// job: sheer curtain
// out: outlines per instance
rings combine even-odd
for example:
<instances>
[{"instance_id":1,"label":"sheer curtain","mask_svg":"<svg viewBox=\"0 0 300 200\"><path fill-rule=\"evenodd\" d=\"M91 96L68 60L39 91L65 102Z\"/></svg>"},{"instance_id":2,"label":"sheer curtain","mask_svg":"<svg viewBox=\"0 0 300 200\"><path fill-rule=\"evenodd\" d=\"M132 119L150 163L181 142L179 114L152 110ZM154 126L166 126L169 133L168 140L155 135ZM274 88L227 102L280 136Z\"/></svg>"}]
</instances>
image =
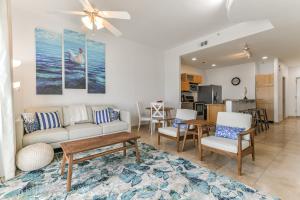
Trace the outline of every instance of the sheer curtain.
<instances>
[{"instance_id":1,"label":"sheer curtain","mask_svg":"<svg viewBox=\"0 0 300 200\"><path fill-rule=\"evenodd\" d=\"M12 82L11 65L12 55L11 32L10 9L10 0L0 0L0 146L2 155L0 155L0 163L3 168L3 174L6 180L15 177L15 162L16 146L14 121L13 102Z\"/></svg>"}]
</instances>

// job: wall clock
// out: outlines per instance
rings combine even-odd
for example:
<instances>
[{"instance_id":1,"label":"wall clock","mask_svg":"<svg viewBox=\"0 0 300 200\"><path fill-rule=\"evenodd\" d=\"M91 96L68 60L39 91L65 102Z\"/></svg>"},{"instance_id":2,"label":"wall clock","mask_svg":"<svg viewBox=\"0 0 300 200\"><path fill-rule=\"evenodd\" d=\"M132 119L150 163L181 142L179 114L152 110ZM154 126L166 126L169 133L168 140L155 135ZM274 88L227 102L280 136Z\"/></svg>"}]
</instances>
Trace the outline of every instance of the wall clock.
<instances>
[{"instance_id":1,"label":"wall clock","mask_svg":"<svg viewBox=\"0 0 300 200\"><path fill-rule=\"evenodd\" d=\"M234 77L231 81L232 85L236 86L239 85L241 81L240 78L236 77Z\"/></svg>"}]
</instances>

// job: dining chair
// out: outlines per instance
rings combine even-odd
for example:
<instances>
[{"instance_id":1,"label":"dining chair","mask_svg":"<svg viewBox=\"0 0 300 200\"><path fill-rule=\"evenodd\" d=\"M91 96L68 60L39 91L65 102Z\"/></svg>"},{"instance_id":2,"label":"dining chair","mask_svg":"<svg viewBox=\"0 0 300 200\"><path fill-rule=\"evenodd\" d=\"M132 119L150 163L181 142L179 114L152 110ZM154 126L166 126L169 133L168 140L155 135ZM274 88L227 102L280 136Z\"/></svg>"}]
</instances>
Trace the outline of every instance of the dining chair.
<instances>
[{"instance_id":1,"label":"dining chair","mask_svg":"<svg viewBox=\"0 0 300 200\"><path fill-rule=\"evenodd\" d=\"M162 123L163 126L165 117L165 112L164 108L165 106L163 102L152 102L151 105L151 112L150 110L151 116L151 121L150 125L151 131L151 136L153 133L153 128L155 131L155 125L158 123Z\"/></svg>"},{"instance_id":2,"label":"dining chair","mask_svg":"<svg viewBox=\"0 0 300 200\"><path fill-rule=\"evenodd\" d=\"M137 106L138 118L139 122L138 123L138 132L139 132L141 124L141 123L146 122L150 123L149 124L149 128L150 130L151 120L151 119L149 115L147 116L143 113L141 112L143 108L141 102L137 102L136 105Z\"/></svg>"}]
</instances>

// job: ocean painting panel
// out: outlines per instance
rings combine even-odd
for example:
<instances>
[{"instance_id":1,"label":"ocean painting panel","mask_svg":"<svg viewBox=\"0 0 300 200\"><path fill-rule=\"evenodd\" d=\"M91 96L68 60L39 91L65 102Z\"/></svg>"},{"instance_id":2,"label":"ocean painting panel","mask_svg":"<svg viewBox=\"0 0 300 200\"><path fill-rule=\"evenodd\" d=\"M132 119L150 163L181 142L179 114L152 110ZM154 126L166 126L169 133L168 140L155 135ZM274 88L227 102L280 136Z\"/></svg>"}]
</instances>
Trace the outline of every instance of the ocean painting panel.
<instances>
[{"instance_id":1,"label":"ocean painting panel","mask_svg":"<svg viewBox=\"0 0 300 200\"><path fill-rule=\"evenodd\" d=\"M58 95L62 94L62 39L61 34L48 31L40 28L36 28L35 31L36 53L36 93L39 95L52 95L50 94Z\"/></svg>"},{"instance_id":2,"label":"ocean painting panel","mask_svg":"<svg viewBox=\"0 0 300 200\"><path fill-rule=\"evenodd\" d=\"M85 45L86 40L85 35L80 33L65 29L64 32L64 60L65 82L65 88L72 89L85 89L86 87L86 73L85 50Z\"/></svg>"},{"instance_id":3,"label":"ocean painting panel","mask_svg":"<svg viewBox=\"0 0 300 200\"><path fill-rule=\"evenodd\" d=\"M87 56L88 76L88 93L105 93L105 44L91 40L87 40Z\"/></svg>"}]
</instances>

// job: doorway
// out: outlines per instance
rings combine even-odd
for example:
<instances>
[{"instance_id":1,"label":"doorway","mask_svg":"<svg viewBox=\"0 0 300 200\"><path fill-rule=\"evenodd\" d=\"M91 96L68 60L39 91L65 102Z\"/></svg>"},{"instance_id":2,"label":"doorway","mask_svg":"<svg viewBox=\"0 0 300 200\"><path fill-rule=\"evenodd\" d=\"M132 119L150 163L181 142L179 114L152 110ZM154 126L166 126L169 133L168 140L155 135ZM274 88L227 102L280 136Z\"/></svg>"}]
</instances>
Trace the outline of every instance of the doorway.
<instances>
[{"instance_id":1,"label":"doorway","mask_svg":"<svg viewBox=\"0 0 300 200\"><path fill-rule=\"evenodd\" d=\"M300 117L300 77L296 78L296 116L299 117Z\"/></svg>"}]
</instances>

